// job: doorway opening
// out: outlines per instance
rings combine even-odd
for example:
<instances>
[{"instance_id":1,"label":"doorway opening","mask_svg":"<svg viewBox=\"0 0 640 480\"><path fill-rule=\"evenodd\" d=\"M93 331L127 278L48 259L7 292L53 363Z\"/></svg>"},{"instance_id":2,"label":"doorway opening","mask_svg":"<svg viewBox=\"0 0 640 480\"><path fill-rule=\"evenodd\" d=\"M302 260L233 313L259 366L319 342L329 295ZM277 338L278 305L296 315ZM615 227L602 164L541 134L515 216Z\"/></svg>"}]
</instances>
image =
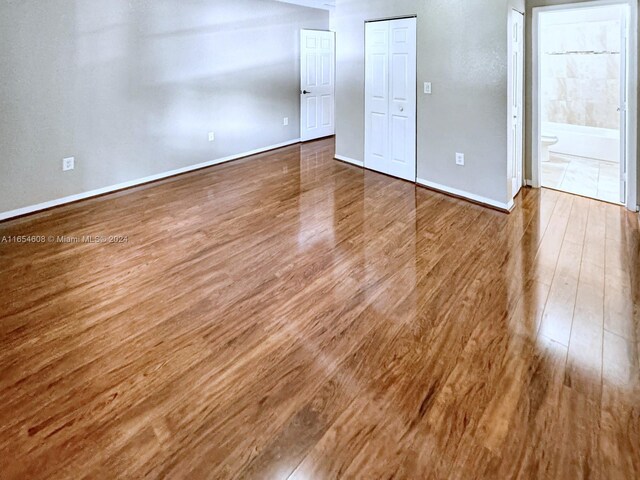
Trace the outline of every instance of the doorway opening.
<instances>
[{"instance_id":1,"label":"doorway opening","mask_svg":"<svg viewBox=\"0 0 640 480\"><path fill-rule=\"evenodd\" d=\"M617 204L627 204L627 199L628 51L629 7L625 4L596 5L586 7L570 6L537 12L537 48L536 54L538 69L538 112L537 118L538 172L540 186L559 190Z\"/></svg>"}]
</instances>

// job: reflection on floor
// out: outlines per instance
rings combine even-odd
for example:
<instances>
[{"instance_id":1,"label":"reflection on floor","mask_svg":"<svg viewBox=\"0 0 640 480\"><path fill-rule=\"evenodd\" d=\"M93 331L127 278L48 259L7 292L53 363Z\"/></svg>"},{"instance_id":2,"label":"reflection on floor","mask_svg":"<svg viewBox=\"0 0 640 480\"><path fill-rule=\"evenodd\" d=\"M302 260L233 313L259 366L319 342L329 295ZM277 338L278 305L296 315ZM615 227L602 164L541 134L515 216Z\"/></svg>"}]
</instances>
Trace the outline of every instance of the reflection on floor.
<instances>
[{"instance_id":1,"label":"reflection on floor","mask_svg":"<svg viewBox=\"0 0 640 480\"><path fill-rule=\"evenodd\" d=\"M542 186L618 204L620 203L620 183L619 164L610 162L587 158L551 153L549 162L542 162Z\"/></svg>"},{"instance_id":2,"label":"reflection on floor","mask_svg":"<svg viewBox=\"0 0 640 480\"><path fill-rule=\"evenodd\" d=\"M126 478L213 479L621 479L640 479L640 366L637 353L640 329L640 232L637 215L615 205L547 189L523 189L513 212L507 215L334 160L334 141L325 140L286 148L0 224L0 236L40 236L127 235L127 243L0 243L0 479Z\"/></svg>"}]
</instances>

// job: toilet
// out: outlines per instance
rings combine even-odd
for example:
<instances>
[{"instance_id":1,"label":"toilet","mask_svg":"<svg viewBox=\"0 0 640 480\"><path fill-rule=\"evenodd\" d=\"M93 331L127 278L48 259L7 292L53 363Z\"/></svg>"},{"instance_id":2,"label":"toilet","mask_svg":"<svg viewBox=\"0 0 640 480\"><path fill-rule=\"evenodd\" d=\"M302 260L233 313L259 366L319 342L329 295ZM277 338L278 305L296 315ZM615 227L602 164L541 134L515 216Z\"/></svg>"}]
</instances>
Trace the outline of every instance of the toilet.
<instances>
[{"instance_id":1,"label":"toilet","mask_svg":"<svg viewBox=\"0 0 640 480\"><path fill-rule=\"evenodd\" d=\"M557 136L549 135L541 135L541 152L542 162L550 162L550 147L557 144L559 140Z\"/></svg>"}]
</instances>

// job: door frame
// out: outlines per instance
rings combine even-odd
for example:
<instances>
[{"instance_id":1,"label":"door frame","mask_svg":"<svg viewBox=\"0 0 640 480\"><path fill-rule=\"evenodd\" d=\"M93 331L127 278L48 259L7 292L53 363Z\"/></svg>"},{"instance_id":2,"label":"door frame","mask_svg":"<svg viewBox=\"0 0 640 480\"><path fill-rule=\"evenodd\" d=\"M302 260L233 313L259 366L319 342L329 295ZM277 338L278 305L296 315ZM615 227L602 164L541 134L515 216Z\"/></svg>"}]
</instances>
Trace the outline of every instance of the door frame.
<instances>
[{"instance_id":1,"label":"door frame","mask_svg":"<svg viewBox=\"0 0 640 480\"><path fill-rule=\"evenodd\" d=\"M638 5L636 0L593 0L578 3L572 2L556 5L532 8L533 26L531 34L532 44L532 116L530 157L532 162L531 169L532 177L529 183L535 188L541 188L541 159L542 105L541 90L542 82L540 60L540 14L545 12L618 5L629 7L628 22L628 36L626 61L627 71L626 145L623 153L626 161L627 175L627 196L625 204L630 211L638 211L637 182L638 169L637 148L638 134L638 96L637 92L638 80Z\"/></svg>"},{"instance_id":2,"label":"door frame","mask_svg":"<svg viewBox=\"0 0 640 480\"><path fill-rule=\"evenodd\" d=\"M366 126L366 87L367 65L367 51L366 38L367 24L371 23L384 22L407 19L416 19L416 25L416 96L414 108L415 108L415 120L414 124L415 132L415 143L414 147L415 155L415 179L411 182L417 184L418 178L418 98L419 94L418 81L418 57L419 53L418 46L418 14L403 15L388 17L383 17L366 20L363 22L362 37L364 48L364 60L363 64L364 68L363 75L365 79L365 85L363 89L363 104L365 107L363 114ZM372 170L366 167L366 152L367 148L366 139L366 130L365 135L363 149L365 153L362 163L362 167L366 170ZM393 177L405 181L409 181L397 177Z\"/></svg>"}]
</instances>

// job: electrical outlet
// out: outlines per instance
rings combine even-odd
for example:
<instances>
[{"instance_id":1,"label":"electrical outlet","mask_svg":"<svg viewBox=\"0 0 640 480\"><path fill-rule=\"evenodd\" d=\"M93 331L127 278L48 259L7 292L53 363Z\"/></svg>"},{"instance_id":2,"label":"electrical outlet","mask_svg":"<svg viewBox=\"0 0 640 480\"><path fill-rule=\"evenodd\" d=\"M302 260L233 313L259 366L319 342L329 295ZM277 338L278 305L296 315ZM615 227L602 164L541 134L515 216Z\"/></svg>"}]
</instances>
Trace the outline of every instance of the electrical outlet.
<instances>
[{"instance_id":1,"label":"electrical outlet","mask_svg":"<svg viewBox=\"0 0 640 480\"><path fill-rule=\"evenodd\" d=\"M465 155L462 153L456 153L456 165L463 166L465 165Z\"/></svg>"},{"instance_id":2,"label":"electrical outlet","mask_svg":"<svg viewBox=\"0 0 640 480\"><path fill-rule=\"evenodd\" d=\"M430 82L425 82L424 85L424 93L427 94L432 94L432 83Z\"/></svg>"},{"instance_id":3,"label":"electrical outlet","mask_svg":"<svg viewBox=\"0 0 640 480\"><path fill-rule=\"evenodd\" d=\"M289 124L289 117L284 117L283 122L283 126L288 126Z\"/></svg>"},{"instance_id":4,"label":"electrical outlet","mask_svg":"<svg viewBox=\"0 0 640 480\"><path fill-rule=\"evenodd\" d=\"M213 132L209 132L208 137L209 142L214 142L215 140L215 133Z\"/></svg>"},{"instance_id":5,"label":"electrical outlet","mask_svg":"<svg viewBox=\"0 0 640 480\"><path fill-rule=\"evenodd\" d=\"M69 158L64 158L62 164L63 171L65 171L74 170L75 166L75 158L73 157L67 157Z\"/></svg>"}]
</instances>

